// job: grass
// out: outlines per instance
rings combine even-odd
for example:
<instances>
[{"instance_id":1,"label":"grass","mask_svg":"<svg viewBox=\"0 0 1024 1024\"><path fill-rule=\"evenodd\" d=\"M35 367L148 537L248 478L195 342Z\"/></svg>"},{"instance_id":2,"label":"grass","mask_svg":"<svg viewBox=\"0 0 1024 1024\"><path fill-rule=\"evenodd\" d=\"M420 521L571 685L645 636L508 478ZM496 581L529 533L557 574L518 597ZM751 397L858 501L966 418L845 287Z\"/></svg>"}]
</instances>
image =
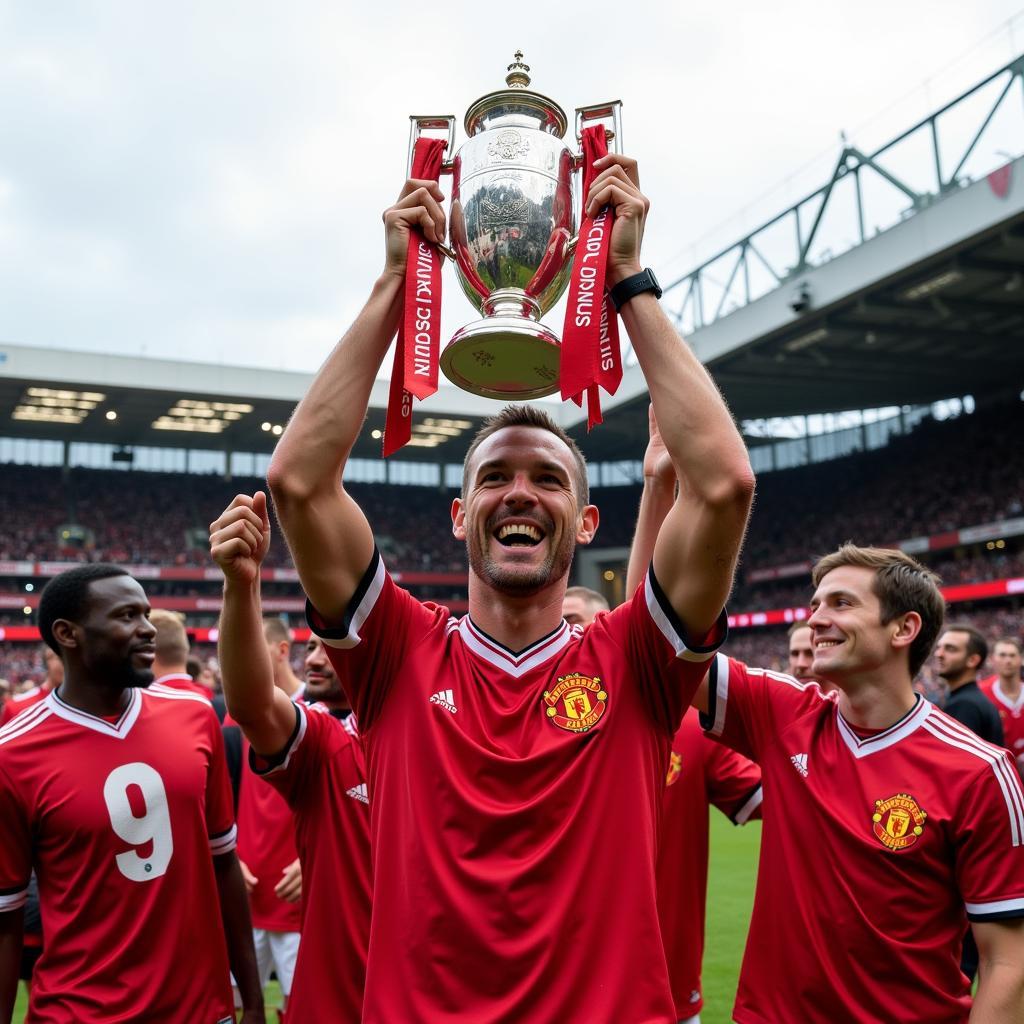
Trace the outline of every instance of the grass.
<instances>
[{"instance_id":1,"label":"grass","mask_svg":"<svg viewBox=\"0 0 1024 1024\"><path fill-rule=\"evenodd\" d=\"M705 1005L701 1015L702 1024L729 1024L753 897L761 827L759 821L737 829L717 812L711 811L711 860L709 878L707 930L703 975ZM26 1008L23 987L13 1017L13 1024L22 1024ZM268 1008L280 1005L280 992L273 981L266 992Z\"/></svg>"}]
</instances>

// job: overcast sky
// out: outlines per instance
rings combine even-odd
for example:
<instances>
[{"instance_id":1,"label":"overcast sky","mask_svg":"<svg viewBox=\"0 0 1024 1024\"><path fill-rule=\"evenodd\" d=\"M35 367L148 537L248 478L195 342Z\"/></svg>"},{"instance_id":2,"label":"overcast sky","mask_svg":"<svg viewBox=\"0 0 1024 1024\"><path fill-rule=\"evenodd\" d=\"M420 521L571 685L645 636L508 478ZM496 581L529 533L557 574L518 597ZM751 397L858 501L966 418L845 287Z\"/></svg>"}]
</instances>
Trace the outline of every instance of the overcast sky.
<instances>
[{"instance_id":1,"label":"overcast sky","mask_svg":"<svg viewBox=\"0 0 1024 1024\"><path fill-rule=\"evenodd\" d=\"M513 51L520 46L533 70L533 86L567 108L619 97L624 101L624 137L652 203L644 257L667 282L824 182L838 154L840 129L864 150L877 146L1014 57L1024 45L1020 0L900 0L661 3L631 0L626 22L603 14L599 5L523 2L508 4L197 3L21 3L0 1L0 342L313 370L359 308L382 260L380 212L394 199L404 174L409 113L454 113L460 125L468 104L501 85ZM446 327L450 331L475 316L446 271Z\"/></svg>"}]
</instances>

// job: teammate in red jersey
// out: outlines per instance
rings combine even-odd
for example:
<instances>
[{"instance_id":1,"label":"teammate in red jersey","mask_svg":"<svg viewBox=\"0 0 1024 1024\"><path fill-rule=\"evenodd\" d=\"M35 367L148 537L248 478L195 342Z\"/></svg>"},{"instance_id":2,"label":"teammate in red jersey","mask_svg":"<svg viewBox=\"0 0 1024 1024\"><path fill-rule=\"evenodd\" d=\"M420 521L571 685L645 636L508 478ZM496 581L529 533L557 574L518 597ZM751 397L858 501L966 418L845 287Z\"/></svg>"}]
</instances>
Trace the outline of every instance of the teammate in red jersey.
<instances>
[{"instance_id":1,"label":"teammate in red jersey","mask_svg":"<svg viewBox=\"0 0 1024 1024\"><path fill-rule=\"evenodd\" d=\"M753 762L703 735L696 709L689 708L673 741L666 776L661 833L658 850L657 871L659 917L679 1024L700 1024L703 996L701 983L709 848L709 806L713 804L737 825L759 817L762 797L760 770ZM575 617L579 625L590 625L599 611L609 611L603 595L583 587L570 587L563 603L563 618Z\"/></svg>"},{"instance_id":2,"label":"teammate in red jersey","mask_svg":"<svg viewBox=\"0 0 1024 1024\"><path fill-rule=\"evenodd\" d=\"M446 610L414 599L387 575L364 515L341 484L343 468L361 429L371 390L399 320L410 227L420 228L431 243L445 234L438 185L411 180L386 216L386 264L366 306L316 378L279 442L268 476L278 513L312 608L310 615L357 713L366 751L371 813L374 898L364 1006L365 1024L410 1020L491 1022L676 1021L655 906L655 835L669 747L692 691L725 632L724 606L752 500L753 478L744 445L713 383L647 290L624 303L621 312L689 496L685 517L675 508L666 521L644 589L585 632L572 629L560 616L573 549L595 536L599 512L589 501L585 463L570 438L533 407L512 407L486 425L467 453L462 493L452 506L454 536L468 544L470 615L456 620ZM637 187L636 163L621 156L607 156L585 202L591 214L611 206L609 284L637 275L647 203Z\"/></svg>"},{"instance_id":3,"label":"teammate in red jersey","mask_svg":"<svg viewBox=\"0 0 1024 1024\"><path fill-rule=\"evenodd\" d=\"M164 609L152 609L150 620L156 629L155 648L156 653L153 668L155 683L173 689L197 694L209 701L213 699L211 689L195 682L188 671L187 665L189 650L189 642L183 619L179 613Z\"/></svg>"},{"instance_id":4,"label":"teammate in red jersey","mask_svg":"<svg viewBox=\"0 0 1024 1024\"><path fill-rule=\"evenodd\" d=\"M278 979L282 996L282 1010L287 1011L300 941L302 910L300 903L302 892L301 866L296 848L293 813L276 789L243 767L238 773L238 854L249 897L261 985L265 985L272 970ZM281 618L267 618L262 622L264 643L270 656L274 683L289 700L296 700L303 686L292 671L290 662L291 633ZM242 765L249 761L249 743L241 744ZM226 729L238 724L228 717L224 723Z\"/></svg>"},{"instance_id":5,"label":"teammate in red jersey","mask_svg":"<svg viewBox=\"0 0 1024 1024\"><path fill-rule=\"evenodd\" d=\"M43 658L45 669L45 676L40 684L22 693L9 696L0 709L0 726L4 725L21 712L45 699L50 692L62 683L64 675L63 663L56 653L45 647L43 648Z\"/></svg>"},{"instance_id":6,"label":"teammate in red jersey","mask_svg":"<svg viewBox=\"0 0 1024 1024\"><path fill-rule=\"evenodd\" d=\"M734 1016L741 1024L865 1024L894 1019L923 1024L1024 1020L1024 791L1007 752L987 743L914 692L910 682L929 654L941 625L944 607L935 576L902 552L847 545L815 566L811 619L815 646L814 675L835 682L839 692L824 696L817 686L747 666L719 655L698 695L710 732L759 762L765 777L764 829L755 903ZM972 1010L969 984L958 966L967 919L981 951L980 981Z\"/></svg>"},{"instance_id":7,"label":"teammate in red jersey","mask_svg":"<svg viewBox=\"0 0 1024 1024\"><path fill-rule=\"evenodd\" d=\"M1013 637L1003 637L994 644L993 659L997 672L980 684L982 691L997 708L1003 728L1005 745L1014 755L1019 773L1024 777L1024 689L1021 676L1022 660L1020 641Z\"/></svg>"},{"instance_id":8,"label":"teammate in red jersey","mask_svg":"<svg viewBox=\"0 0 1024 1024\"><path fill-rule=\"evenodd\" d=\"M305 698L300 707L275 682L268 644L257 642L260 628L259 567L269 545L270 531L263 492L251 497L239 496L211 527L211 553L225 574L225 590L219 637L219 649L225 695L233 718L240 724L255 753L250 762L263 779L248 774L241 789L273 786L283 795L293 814L304 885L301 940L288 1007L289 1019L298 1022L321 1020L346 1024L360 1021L370 923L369 812L365 768L354 717L321 643L315 636L307 643ZM260 516L259 530L245 520L247 510Z\"/></svg>"},{"instance_id":9,"label":"teammate in red jersey","mask_svg":"<svg viewBox=\"0 0 1024 1024\"><path fill-rule=\"evenodd\" d=\"M233 1020L226 945L246 998L245 1022L264 1021L243 883L233 850L235 833L219 725L208 701L151 684L155 631L147 617L149 606L141 586L118 566L86 564L55 577L42 593L38 614L43 639L63 657L66 681L43 701L0 730L0 815L4 836L0 858L0 1020L10 1021L16 988L25 890L33 867L38 877L46 946L36 968L27 1018L28 1024L72 1024L134 1021L209 1024Z\"/></svg>"}]
</instances>

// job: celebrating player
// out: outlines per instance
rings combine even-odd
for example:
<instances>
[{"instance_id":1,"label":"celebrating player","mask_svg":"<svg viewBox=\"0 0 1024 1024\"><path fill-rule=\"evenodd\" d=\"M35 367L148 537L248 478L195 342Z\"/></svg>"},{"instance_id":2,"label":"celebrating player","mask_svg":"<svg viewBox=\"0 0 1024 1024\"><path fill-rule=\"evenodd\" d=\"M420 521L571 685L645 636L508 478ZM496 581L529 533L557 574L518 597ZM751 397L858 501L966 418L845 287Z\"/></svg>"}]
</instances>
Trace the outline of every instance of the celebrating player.
<instances>
[{"instance_id":1,"label":"celebrating player","mask_svg":"<svg viewBox=\"0 0 1024 1024\"><path fill-rule=\"evenodd\" d=\"M835 682L839 692L825 697L817 686L748 667L719 655L697 697L712 733L759 762L765 778L764 830L755 904L734 1014L740 1024L874 1023L897 1016L902 1022L1000 1022L1024 1019L1024 792L1007 752L987 743L914 692L911 681L928 656L942 622L944 604L934 575L900 551L844 546L815 565L811 624L815 645L814 676ZM969 983L958 967L966 915L980 951L979 985L972 1011Z\"/></svg>"},{"instance_id":2,"label":"celebrating player","mask_svg":"<svg viewBox=\"0 0 1024 1024\"><path fill-rule=\"evenodd\" d=\"M703 735L695 708L688 709L673 741L666 776L657 868L659 918L679 1024L700 1024L703 995L701 982L709 850L709 806L713 804L737 825L759 817L762 795L759 770L753 762ZM576 616L579 625L590 625L599 611L608 611L608 604L599 593L583 587L570 587L563 603L563 617ZM674 498L674 482L667 499L669 508ZM627 592L634 590L631 580L627 582ZM642 567L637 573L638 582L642 577Z\"/></svg>"},{"instance_id":3,"label":"celebrating player","mask_svg":"<svg viewBox=\"0 0 1024 1024\"><path fill-rule=\"evenodd\" d=\"M267 782L246 771L241 793L272 783L292 810L303 879L302 931L287 1008L289 1021L302 1022L320 1020L348 1024L360 1021L370 921L369 813L365 769L355 719L319 639L313 637L307 646L304 699L313 705L296 704L276 682L261 612L258 570L271 542L265 493L238 496L211 526L211 553L224 572L225 586L218 648L228 708L252 745L250 764Z\"/></svg>"},{"instance_id":4,"label":"celebrating player","mask_svg":"<svg viewBox=\"0 0 1024 1024\"><path fill-rule=\"evenodd\" d=\"M4 835L0 857L0 1020L9 1022L13 1010L21 936L21 911L31 869L38 875L45 947L35 971L27 1020L60 1024L143 1021L159 1024L233 1021L227 954L245 997L245 1021L259 1024L264 1018L243 883L234 850L235 832L219 725L208 700L151 685L155 632L142 586L118 566L100 564L77 567L54 578L43 591L37 615L44 641L62 656L66 677L58 690L0 731L0 816Z\"/></svg>"},{"instance_id":5,"label":"celebrating player","mask_svg":"<svg viewBox=\"0 0 1024 1024\"><path fill-rule=\"evenodd\" d=\"M1019 773L1024 777L1024 689L1021 677L1022 658L1020 641L1013 637L1004 637L994 643L993 656L996 672L980 684L982 691L995 705L1003 727L1005 744L1011 751L1016 759Z\"/></svg>"},{"instance_id":6,"label":"celebrating player","mask_svg":"<svg viewBox=\"0 0 1024 1024\"><path fill-rule=\"evenodd\" d=\"M763 838L754 909L733 1017L740 1024L867 1024L896 1018L915 1024L985 1024L1024 1019L1024 792L1005 752L981 739L913 692L912 680L927 659L943 622L944 603L934 575L902 552L847 545L815 565L810 625L815 654L810 674L838 688L825 696L818 684L750 667L719 654L694 700L710 733L759 763L765 779ZM630 565L641 563L651 548L663 509L647 474ZM972 1012L969 984L958 966L967 918L981 952L980 982Z\"/></svg>"},{"instance_id":7,"label":"celebrating player","mask_svg":"<svg viewBox=\"0 0 1024 1024\"><path fill-rule=\"evenodd\" d=\"M679 337L649 290L624 303L621 314L663 420L665 439L688 489L688 514L668 516L646 584L636 598L584 633L569 627L560 614L573 549L592 540L599 513L589 502L586 466L576 446L547 416L531 407L510 407L487 423L466 454L462 494L452 505L453 533L469 548L469 615L460 620L401 591L386 571L364 515L342 485L342 470L360 431L374 380L398 324L410 228L419 228L429 243L444 237L443 198L436 184L411 180L386 216L386 263L366 306L319 373L280 441L268 472L276 508L312 607L309 616L354 704L368 756L374 895L364 1008L366 1024L405 1021L676 1021L655 907L655 832L670 743L687 702L725 631L722 612L752 501L753 478L744 445L713 382ZM609 204L613 211L608 270L611 285L637 275L647 202L638 189L635 162L611 155L603 159L586 204L593 215Z\"/></svg>"}]
</instances>

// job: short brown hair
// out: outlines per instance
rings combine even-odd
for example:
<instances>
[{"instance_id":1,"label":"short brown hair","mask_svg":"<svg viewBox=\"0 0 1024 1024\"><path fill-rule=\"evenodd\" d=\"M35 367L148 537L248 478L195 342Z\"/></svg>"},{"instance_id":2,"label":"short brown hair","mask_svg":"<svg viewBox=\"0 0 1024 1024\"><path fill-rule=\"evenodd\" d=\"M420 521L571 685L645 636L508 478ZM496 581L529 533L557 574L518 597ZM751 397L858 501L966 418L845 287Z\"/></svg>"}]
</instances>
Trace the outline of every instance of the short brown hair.
<instances>
[{"instance_id":1,"label":"short brown hair","mask_svg":"<svg viewBox=\"0 0 1024 1024\"><path fill-rule=\"evenodd\" d=\"M937 575L901 550L858 546L848 541L836 551L820 559L812 569L812 579L815 589L829 572L843 566L872 569L875 575L872 590L879 601L881 624L886 624L901 615L911 611L920 615L922 622L921 629L909 648L909 665L911 677L915 677L929 656L942 627L945 613L945 603L939 588L941 581Z\"/></svg>"},{"instance_id":2,"label":"short brown hair","mask_svg":"<svg viewBox=\"0 0 1024 1024\"><path fill-rule=\"evenodd\" d=\"M794 635L794 633L800 629L806 628L811 629L810 625L806 619L802 619L794 622L789 628L787 632L787 637L790 638Z\"/></svg>"},{"instance_id":3,"label":"short brown hair","mask_svg":"<svg viewBox=\"0 0 1024 1024\"><path fill-rule=\"evenodd\" d=\"M996 640L993 646L993 649L1000 644L1006 644L1014 646L1019 653L1022 653L1022 647L1021 642L1018 638L1009 636L1004 636Z\"/></svg>"},{"instance_id":4,"label":"short brown hair","mask_svg":"<svg viewBox=\"0 0 1024 1024\"><path fill-rule=\"evenodd\" d=\"M263 619L263 629L265 638L268 643L292 642L292 635L290 629L280 617L272 616L268 616Z\"/></svg>"},{"instance_id":5,"label":"short brown hair","mask_svg":"<svg viewBox=\"0 0 1024 1024\"><path fill-rule=\"evenodd\" d=\"M983 633L971 624L966 622L960 621L946 624L943 632L961 632L968 636L966 648L968 658L975 654L979 655L978 669L985 663L989 653L988 643Z\"/></svg>"},{"instance_id":6,"label":"short brown hair","mask_svg":"<svg viewBox=\"0 0 1024 1024\"><path fill-rule=\"evenodd\" d=\"M152 610L149 615L150 622L156 629L155 643L157 659L162 663L185 664L190 647L182 613L158 608Z\"/></svg>"},{"instance_id":7,"label":"short brown hair","mask_svg":"<svg viewBox=\"0 0 1024 1024\"><path fill-rule=\"evenodd\" d=\"M462 497L465 498L469 485L468 471L472 456L483 441L498 431L510 427L525 427L545 430L553 434L566 444L574 459L576 471L577 501L580 508L589 503L589 483L586 461L576 442L543 410L531 405L514 405L505 406L500 412L486 420L474 437L465 456L463 466Z\"/></svg>"},{"instance_id":8,"label":"short brown hair","mask_svg":"<svg viewBox=\"0 0 1024 1024\"><path fill-rule=\"evenodd\" d=\"M599 592L587 587L581 586L573 586L567 588L564 597L577 597L586 602L592 607L599 611L610 611L610 606L608 600Z\"/></svg>"}]
</instances>

